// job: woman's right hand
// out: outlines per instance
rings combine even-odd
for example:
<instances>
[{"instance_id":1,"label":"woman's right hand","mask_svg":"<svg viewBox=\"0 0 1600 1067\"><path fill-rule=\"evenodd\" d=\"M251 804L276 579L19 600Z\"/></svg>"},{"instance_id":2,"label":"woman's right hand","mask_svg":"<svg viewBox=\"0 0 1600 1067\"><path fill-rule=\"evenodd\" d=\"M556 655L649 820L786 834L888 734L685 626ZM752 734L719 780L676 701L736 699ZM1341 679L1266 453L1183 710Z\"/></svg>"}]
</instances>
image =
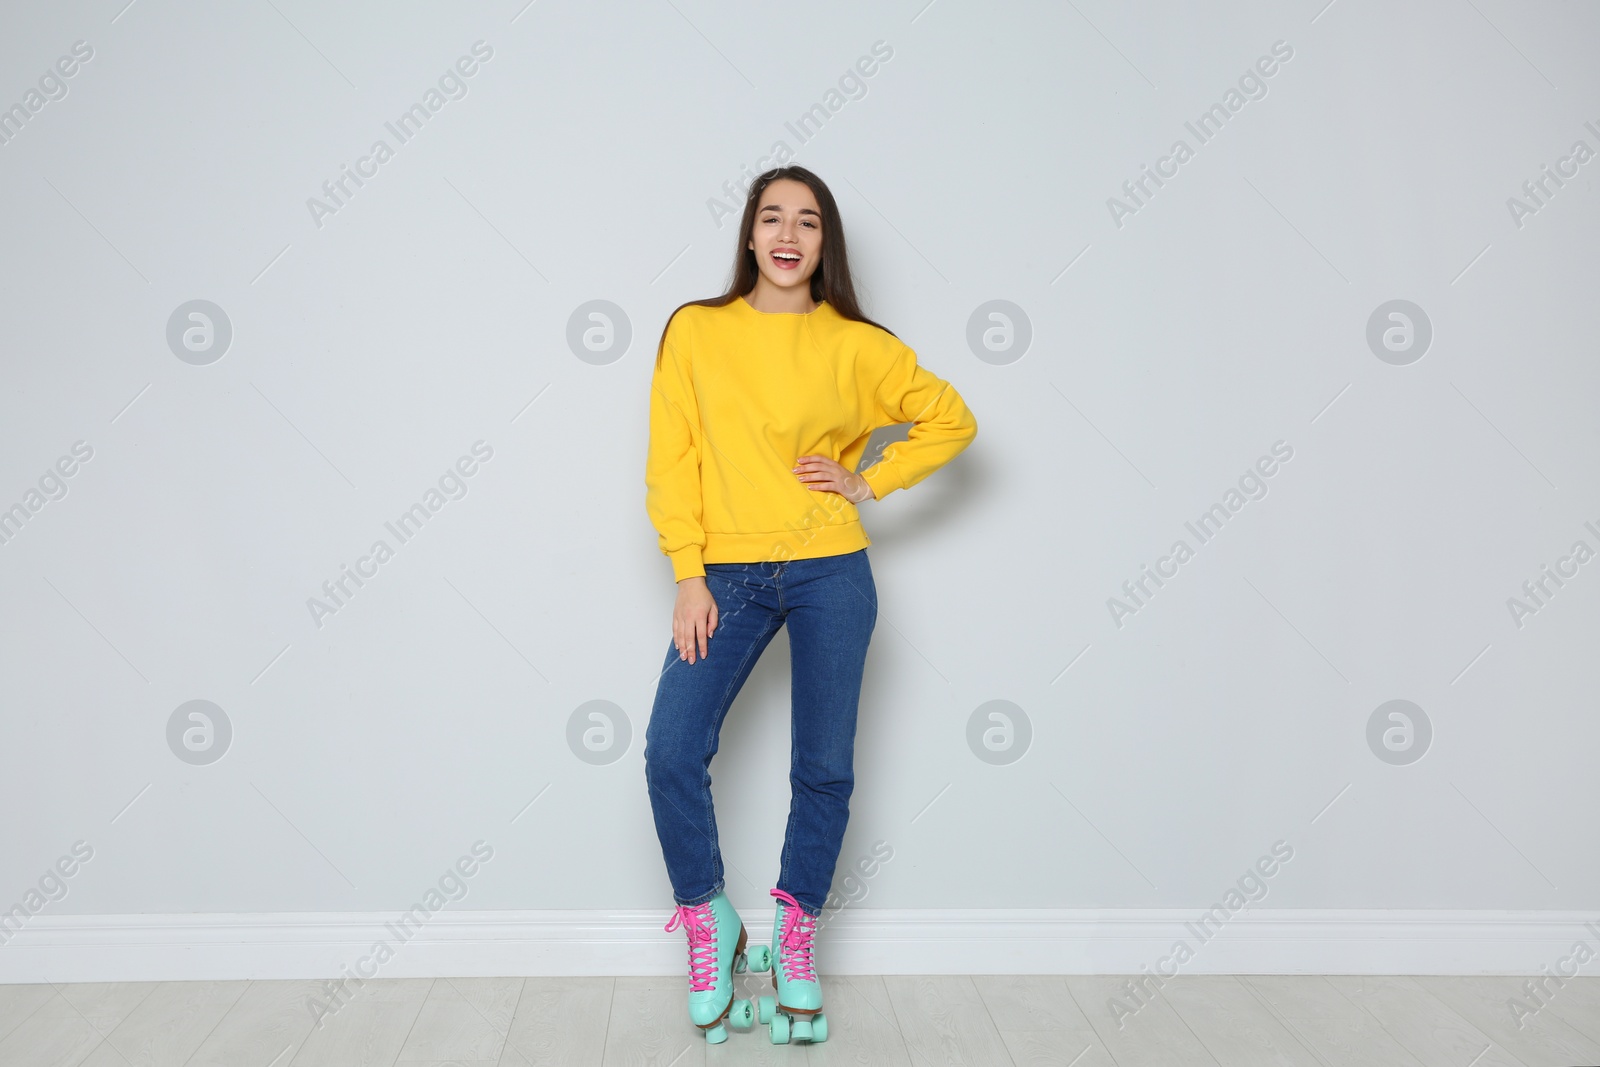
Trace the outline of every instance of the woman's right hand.
<instances>
[{"instance_id":1,"label":"woman's right hand","mask_svg":"<svg viewBox=\"0 0 1600 1067\"><path fill-rule=\"evenodd\" d=\"M718 607L702 575L679 580L672 625L674 643L682 658L692 664L707 655L708 642L717 625Z\"/></svg>"}]
</instances>

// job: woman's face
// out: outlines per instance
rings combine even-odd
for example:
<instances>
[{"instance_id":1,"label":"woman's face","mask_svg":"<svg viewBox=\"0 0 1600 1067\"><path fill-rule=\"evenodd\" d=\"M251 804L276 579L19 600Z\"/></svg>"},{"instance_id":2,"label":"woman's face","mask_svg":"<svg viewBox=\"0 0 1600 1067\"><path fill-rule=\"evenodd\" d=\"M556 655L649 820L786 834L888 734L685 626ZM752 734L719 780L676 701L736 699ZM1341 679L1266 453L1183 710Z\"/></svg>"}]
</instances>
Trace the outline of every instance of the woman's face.
<instances>
[{"instance_id":1,"label":"woman's face","mask_svg":"<svg viewBox=\"0 0 1600 1067\"><path fill-rule=\"evenodd\" d=\"M783 289L809 285L809 279L820 264L823 239L820 210L810 187L799 181L785 179L771 182L761 195L748 247L753 250L760 273L770 284Z\"/></svg>"}]
</instances>

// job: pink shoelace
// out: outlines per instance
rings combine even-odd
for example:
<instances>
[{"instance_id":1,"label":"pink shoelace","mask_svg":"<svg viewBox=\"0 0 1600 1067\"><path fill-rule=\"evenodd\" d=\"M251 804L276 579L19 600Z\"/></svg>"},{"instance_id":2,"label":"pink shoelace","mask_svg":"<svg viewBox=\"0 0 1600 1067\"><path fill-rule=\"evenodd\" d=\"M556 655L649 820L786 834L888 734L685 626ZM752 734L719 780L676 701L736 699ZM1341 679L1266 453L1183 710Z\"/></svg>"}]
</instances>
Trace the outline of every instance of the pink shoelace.
<instances>
[{"instance_id":1,"label":"pink shoelace","mask_svg":"<svg viewBox=\"0 0 1600 1067\"><path fill-rule=\"evenodd\" d=\"M790 894L775 888L770 893L786 903L781 939L784 956L783 962L785 978L789 980L816 981L812 958L812 947L817 918L806 913Z\"/></svg>"},{"instance_id":2,"label":"pink shoelace","mask_svg":"<svg viewBox=\"0 0 1600 1067\"><path fill-rule=\"evenodd\" d=\"M681 926L686 928L689 942L689 964L691 991L700 992L712 989L716 973L717 959L714 916L710 901L695 906L679 905L664 929L667 933Z\"/></svg>"}]
</instances>

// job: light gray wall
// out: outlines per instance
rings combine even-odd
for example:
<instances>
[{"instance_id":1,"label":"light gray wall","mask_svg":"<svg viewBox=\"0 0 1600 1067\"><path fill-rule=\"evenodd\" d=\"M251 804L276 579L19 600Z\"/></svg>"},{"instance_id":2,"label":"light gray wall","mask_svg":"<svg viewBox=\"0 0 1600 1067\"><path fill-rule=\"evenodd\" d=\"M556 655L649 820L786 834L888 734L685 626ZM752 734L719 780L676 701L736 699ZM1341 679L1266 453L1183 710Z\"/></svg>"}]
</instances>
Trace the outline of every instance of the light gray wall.
<instances>
[{"instance_id":1,"label":"light gray wall","mask_svg":"<svg viewBox=\"0 0 1600 1067\"><path fill-rule=\"evenodd\" d=\"M79 840L91 849L51 913L354 911L406 908L479 840L492 848L459 908L669 908L640 756L675 590L643 508L649 368L668 311L725 286L744 182L782 145L835 189L867 307L962 392L981 423L975 446L923 484L865 509L882 607L863 694L853 815L835 888L874 907L1190 907L1217 900L1279 842L1294 855L1254 886L1279 908L1580 908L1600 891L1593 840L1600 563L1591 557L1520 620L1509 603L1578 544L1600 550L1600 374L1593 331L1600 161L1559 162L1600 148L1600 9L1584 4L1117 4L535 4L112 3L10 6L0 36L0 105L19 103L79 40L93 53L1 148L0 506L40 504L0 548L2 904L23 898ZM770 906L788 803L788 642L780 634L738 701L713 768L731 894L740 906ZM493 451L408 544L386 529L478 443ZM408 143L386 129L480 41L493 50ZM382 538L395 556L320 625L307 601ZM394 156L320 220L307 204L382 138ZM232 339L197 355L169 341L197 299L221 309ZM197 699L221 708L230 732L187 762L179 723ZM1122 592L1181 539L1194 554L1139 606ZM1139 204L1122 191L1182 139L1194 154ZM612 704L609 763L579 758L593 701ZM1538 207L1522 188L1547 166L1578 169ZM1238 91L1224 128L1203 144L1186 125ZM1232 503L1224 529L1203 544L1185 524ZM1398 353L1371 339L1408 322L1417 332ZM615 333L599 353L574 340L595 322ZM827 119L802 142L794 124L816 104ZM1010 730L998 757L981 743L987 727ZM976 341L991 326L1010 332L998 352Z\"/></svg>"}]
</instances>

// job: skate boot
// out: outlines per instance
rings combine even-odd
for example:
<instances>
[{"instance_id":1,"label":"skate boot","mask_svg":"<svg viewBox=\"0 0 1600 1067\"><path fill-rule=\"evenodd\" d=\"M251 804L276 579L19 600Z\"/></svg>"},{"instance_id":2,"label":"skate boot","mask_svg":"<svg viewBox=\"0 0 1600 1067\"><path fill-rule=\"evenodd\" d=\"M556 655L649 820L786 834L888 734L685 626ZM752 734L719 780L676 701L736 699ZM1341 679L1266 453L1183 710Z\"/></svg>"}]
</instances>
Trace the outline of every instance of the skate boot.
<instances>
[{"instance_id":1,"label":"skate boot","mask_svg":"<svg viewBox=\"0 0 1600 1067\"><path fill-rule=\"evenodd\" d=\"M723 1020L737 1030L744 1031L753 1027L753 1012L750 1000L734 997L734 973L745 973L747 934L735 910L724 893L720 892L710 900L695 906L679 905L664 929L669 932L681 925L687 932L690 988L688 996L688 1008L691 1022L702 1030L709 1044L722 1043L728 1036Z\"/></svg>"},{"instance_id":2,"label":"skate boot","mask_svg":"<svg viewBox=\"0 0 1600 1067\"><path fill-rule=\"evenodd\" d=\"M791 894L775 888L770 894L779 898L770 951L775 996L761 996L758 1002L758 1021L768 1025L772 1044L784 1044L793 1041L824 1042L827 1036L827 1021L822 1012L822 993L813 962L812 948L818 919L806 913Z\"/></svg>"}]
</instances>

